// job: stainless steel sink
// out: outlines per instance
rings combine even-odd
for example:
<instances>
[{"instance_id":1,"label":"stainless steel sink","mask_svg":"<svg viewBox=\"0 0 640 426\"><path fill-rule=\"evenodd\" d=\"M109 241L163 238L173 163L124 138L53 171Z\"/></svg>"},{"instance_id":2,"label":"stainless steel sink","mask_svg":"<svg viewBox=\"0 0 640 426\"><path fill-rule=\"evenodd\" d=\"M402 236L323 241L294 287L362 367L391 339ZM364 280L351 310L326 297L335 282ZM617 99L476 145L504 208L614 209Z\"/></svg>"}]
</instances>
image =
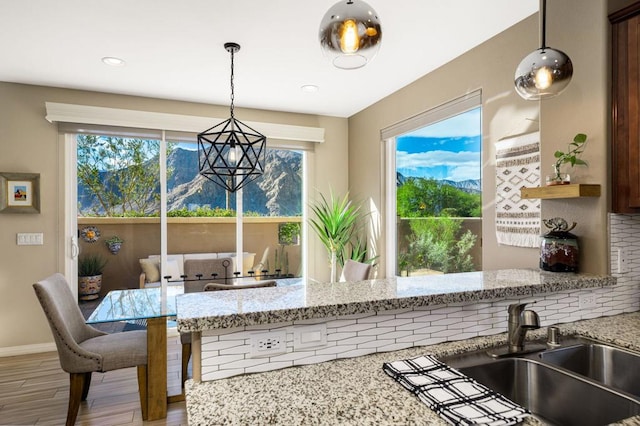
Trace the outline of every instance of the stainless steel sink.
<instances>
[{"instance_id":1,"label":"stainless steel sink","mask_svg":"<svg viewBox=\"0 0 640 426\"><path fill-rule=\"evenodd\" d=\"M585 374L560 367L551 364L546 354L560 353L564 349L573 349L568 347L544 351L542 357L537 353L504 358L492 358L484 351L461 354L441 359L442 361L458 369L463 373L517 403L529 409L536 418L546 425L578 425L582 426L597 425L605 425L640 414L640 398L615 390L607 382L599 383ZM593 355L585 363L596 363L597 356ZM634 370L635 379L638 383L638 372ZM617 358L612 360L614 364L618 363ZM603 361L603 369L607 369ZM559 354L555 359L561 359Z\"/></svg>"},{"instance_id":2,"label":"stainless steel sink","mask_svg":"<svg viewBox=\"0 0 640 426\"><path fill-rule=\"evenodd\" d=\"M627 392L640 398L640 356L627 350L596 343L586 343L542 352L538 355L543 361L556 365L620 390Z\"/></svg>"}]
</instances>

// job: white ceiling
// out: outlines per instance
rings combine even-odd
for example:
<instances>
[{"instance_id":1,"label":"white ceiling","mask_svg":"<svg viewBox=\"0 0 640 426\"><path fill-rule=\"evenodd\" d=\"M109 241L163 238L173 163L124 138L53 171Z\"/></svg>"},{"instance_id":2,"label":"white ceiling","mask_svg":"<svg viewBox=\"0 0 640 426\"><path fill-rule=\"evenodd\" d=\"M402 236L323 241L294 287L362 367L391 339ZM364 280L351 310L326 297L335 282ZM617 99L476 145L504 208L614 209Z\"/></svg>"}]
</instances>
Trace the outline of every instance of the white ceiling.
<instances>
[{"instance_id":1,"label":"white ceiling","mask_svg":"<svg viewBox=\"0 0 640 426\"><path fill-rule=\"evenodd\" d=\"M341 70L333 67L321 53L317 37L320 20L334 0L0 0L0 81L15 82L226 105L229 101L230 55L223 48L224 42L233 41L242 45L235 58L236 106L344 117L349 117L534 13L538 10L538 0L367 0L381 18L383 33L382 48L370 64L358 70ZM103 56L117 56L127 61L124 67L109 67L100 62ZM320 86L318 93L304 93L300 88L308 83ZM530 52L523 48L523 57Z\"/></svg>"}]
</instances>

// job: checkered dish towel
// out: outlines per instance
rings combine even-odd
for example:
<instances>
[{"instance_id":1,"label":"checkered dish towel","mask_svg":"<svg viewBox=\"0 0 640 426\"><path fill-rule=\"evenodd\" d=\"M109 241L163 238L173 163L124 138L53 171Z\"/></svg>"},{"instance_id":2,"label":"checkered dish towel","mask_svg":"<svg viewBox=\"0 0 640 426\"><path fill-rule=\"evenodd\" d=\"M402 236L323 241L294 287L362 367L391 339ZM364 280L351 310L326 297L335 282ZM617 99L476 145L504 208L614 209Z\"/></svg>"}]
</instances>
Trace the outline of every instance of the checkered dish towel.
<instances>
[{"instance_id":1,"label":"checkered dish towel","mask_svg":"<svg viewBox=\"0 0 640 426\"><path fill-rule=\"evenodd\" d=\"M496 426L516 424L531 414L529 411L463 374L441 362L431 355L425 355L413 359L401 360L389 363L384 363L383 370L398 382L415 395L431 409L452 425L475 425L480 424Z\"/></svg>"}]
</instances>

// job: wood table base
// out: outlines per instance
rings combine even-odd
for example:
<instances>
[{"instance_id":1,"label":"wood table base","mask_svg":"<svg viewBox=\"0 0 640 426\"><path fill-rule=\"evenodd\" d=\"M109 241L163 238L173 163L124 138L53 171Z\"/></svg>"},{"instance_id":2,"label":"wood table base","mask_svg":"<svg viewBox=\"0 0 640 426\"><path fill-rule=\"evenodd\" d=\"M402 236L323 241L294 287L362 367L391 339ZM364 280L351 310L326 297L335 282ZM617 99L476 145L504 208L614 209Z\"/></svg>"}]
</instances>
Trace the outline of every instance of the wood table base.
<instances>
[{"instance_id":1,"label":"wood table base","mask_svg":"<svg viewBox=\"0 0 640 426\"><path fill-rule=\"evenodd\" d=\"M163 316L162 318L151 318L147 320L147 361L148 365L147 376L147 404L148 420L154 420L166 418L167 412L167 320Z\"/></svg>"}]
</instances>

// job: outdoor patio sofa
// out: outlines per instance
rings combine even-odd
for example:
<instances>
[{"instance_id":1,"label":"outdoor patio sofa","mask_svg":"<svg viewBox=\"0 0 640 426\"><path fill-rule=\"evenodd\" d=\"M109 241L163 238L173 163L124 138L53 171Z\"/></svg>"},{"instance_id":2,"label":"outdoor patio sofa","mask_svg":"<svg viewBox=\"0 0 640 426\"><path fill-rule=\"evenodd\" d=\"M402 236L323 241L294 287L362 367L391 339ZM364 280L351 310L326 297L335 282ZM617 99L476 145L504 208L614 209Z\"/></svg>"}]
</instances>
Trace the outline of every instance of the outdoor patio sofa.
<instances>
[{"instance_id":1,"label":"outdoor patio sofa","mask_svg":"<svg viewBox=\"0 0 640 426\"><path fill-rule=\"evenodd\" d=\"M185 275L185 262L193 261L194 264L199 263L194 261L199 261L210 259L229 258L233 261L228 272L229 276L233 276L233 272L237 271L236 262L236 253L227 253L200 253L178 254L171 254L167 255L167 271L160 271L160 255L151 255L147 258L139 259L140 264L142 271L140 275L139 282L140 288L158 287L160 285L161 277L169 275L173 278L170 279L169 285L183 285L182 276ZM243 257L242 274L247 275L249 270L253 269L255 253L244 252ZM194 278L190 276L189 279Z\"/></svg>"}]
</instances>

